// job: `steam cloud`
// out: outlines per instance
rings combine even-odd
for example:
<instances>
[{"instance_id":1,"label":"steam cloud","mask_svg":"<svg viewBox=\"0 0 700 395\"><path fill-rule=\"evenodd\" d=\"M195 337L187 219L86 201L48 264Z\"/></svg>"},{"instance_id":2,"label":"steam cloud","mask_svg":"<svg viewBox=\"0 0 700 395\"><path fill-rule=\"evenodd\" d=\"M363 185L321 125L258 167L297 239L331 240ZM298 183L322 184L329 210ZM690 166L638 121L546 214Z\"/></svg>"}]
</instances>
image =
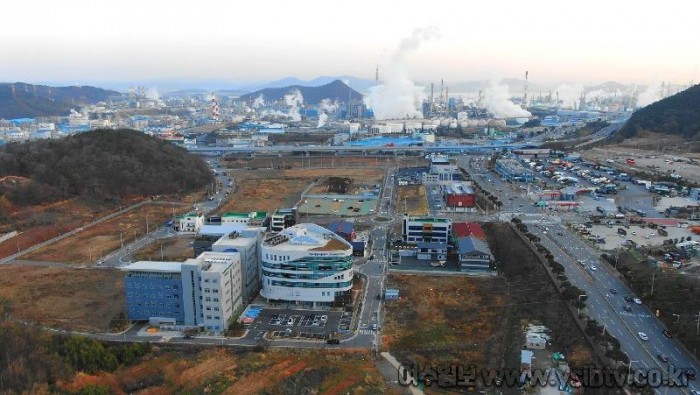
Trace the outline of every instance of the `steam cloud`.
<instances>
[{"instance_id":1,"label":"steam cloud","mask_svg":"<svg viewBox=\"0 0 700 395\"><path fill-rule=\"evenodd\" d=\"M584 91L584 87L582 85L568 84L561 84L556 90L558 93L562 108L569 108L573 109L578 101L582 92Z\"/></svg>"},{"instance_id":2,"label":"steam cloud","mask_svg":"<svg viewBox=\"0 0 700 395\"><path fill-rule=\"evenodd\" d=\"M507 86L503 84L497 84L493 81L490 86L485 91L484 105L495 117L500 118L527 117L531 116L531 113L523 109L511 101L509 91Z\"/></svg>"},{"instance_id":3,"label":"steam cloud","mask_svg":"<svg viewBox=\"0 0 700 395\"><path fill-rule=\"evenodd\" d=\"M266 104L265 103L263 95L264 94L260 94L257 98L255 98L252 104L252 107L257 109L262 107Z\"/></svg>"},{"instance_id":4,"label":"steam cloud","mask_svg":"<svg viewBox=\"0 0 700 395\"><path fill-rule=\"evenodd\" d=\"M294 121L301 121L301 116L299 112L299 108L303 103L303 97L299 90L294 90L287 94L284 98L286 103L290 108L288 114L289 118Z\"/></svg>"},{"instance_id":5,"label":"steam cloud","mask_svg":"<svg viewBox=\"0 0 700 395\"><path fill-rule=\"evenodd\" d=\"M146 94L147 98L151 99L152 100L157 101L160 99L160 95L157 89L158 88L153 87L149 88L149 89Z\"/></svg>"},{"instance_id":6,"label":"steam cloud","mask_svg":"<svg viewBox=\"0 0 700 395\"><path fill-rule=\"evenodd\" d=\"M324 113L326 112L321 112L319 115L319 119L318 123L317 128L321 128L322 127L326 124L328 117L329 116Z\"/></svg>"},{"instance_id":7,"label":"steam cloud","mask_svg":"<svg viewBox=\"0 0 700 395\"><path fill-rule=\"evenodd\" d=\"M323 110L329 113L331 113L335 112L338 108L338 106L339 106L337 101L333 102L332 103L330 99L327 98L322 100L319 106L321 110Z\"/></svg>"},{"instance_id":8,"label":"steam cloud","mask_svg":"<svg viewBox=\"0 0 700 395\"><path fill-rule=\"evenodd\" d=\"M371 106L374 112L375 119L381 120L388 119L421 117L422 113L417 108L424 96L424 87L416 86L409 78L409 74L406 65L406 56L417 49L423 41L439 38L439 32L436 26L423 29L416 29L410 37L405 38L401 41L384 68L386 77L381 85L372 87L369 94Z\"/></svg>"},{"instance_id":9,"label":"steam cloud","mask_svg":"<svg viewBox=\"0 0 700 395\"><path fill-rule=\"evenodd\" d=\"M662 99L663 97L662 83L658 81L650 83L647 87L643 92L638 95L637 103L637 107L644 107L654 103Z\"/></svg>"}]
</instances>

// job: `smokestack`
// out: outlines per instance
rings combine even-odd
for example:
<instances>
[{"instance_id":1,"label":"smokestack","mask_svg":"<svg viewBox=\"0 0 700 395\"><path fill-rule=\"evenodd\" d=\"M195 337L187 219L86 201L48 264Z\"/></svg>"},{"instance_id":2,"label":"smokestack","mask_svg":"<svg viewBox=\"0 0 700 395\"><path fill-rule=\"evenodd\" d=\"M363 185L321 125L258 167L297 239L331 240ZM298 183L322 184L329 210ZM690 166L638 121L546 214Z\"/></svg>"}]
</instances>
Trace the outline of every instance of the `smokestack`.
<instances>
[{"instance_id":1,"label":"smokestack","mask_svg":"<svg viewBox=\"0 0 700 395\"><path fill-rule=\"evenodd\" d=\"M449 96L448 91L449 93L449 88L447 87L445 87L445 108L446 112L449 112Z\"/></svg>"},{"instance_id":2,"label":"smokestack","mask_svg":"<svg viewBox=\"0 0 700 395\"><path fill-rule=\"evenodd\" d=\"M441 86L440 99L441 105L444 105L444 79L441 79Z\"/></svg>"},{"instance_id":3,"label":"smokestack","mask_svg":"<svg viewBox=\"0 0 700 395\"><path fill-rule=\"evenodd\" d=\"M431 81L431 87L430 104L430 113L432 117L434 102L434 85Z\"/></svg>"},{"instance_id":4,"label":"smokestack","mask_svg":"<svg viewBox=\"0 0 700 395\"><path fill-rule=\"evenodd\" d=\"M378 82L379 80L379 74L378 67L377 65L375 72L375 82Z\"/></svg>"}]
</instances>

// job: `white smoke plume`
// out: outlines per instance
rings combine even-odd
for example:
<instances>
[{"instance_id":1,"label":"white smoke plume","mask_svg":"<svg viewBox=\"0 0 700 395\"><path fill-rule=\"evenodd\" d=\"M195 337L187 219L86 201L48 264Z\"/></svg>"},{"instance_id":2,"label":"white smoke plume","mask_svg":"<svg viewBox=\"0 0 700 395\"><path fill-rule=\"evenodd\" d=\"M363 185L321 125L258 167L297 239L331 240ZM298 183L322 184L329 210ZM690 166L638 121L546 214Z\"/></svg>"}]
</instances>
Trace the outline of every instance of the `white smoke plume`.
<instances>
[{"instance_id":1,"label":"white smoke plume","mask_svg":"<svg viewBox=\"0 0 700 395\"><path fill-rule=\"evenodd\" d=\"M663 82L656 81L649 84L643 92L638 95L637 102L637 107L639 108L647 106L662 99L664 95L662 87Z\"/></svg>"},{"instance_id":2,"label":"white smoke plume","mask_svg":"<svg viewBox=\"0 0 700 395\"><path fill-rule=\"evenodd\" d=\"M383 84L370 88L370 102L376 119L380 120L389 119L422 117L422 113L417 108L423 100L425 87L417 86L410 80L408 71L406 67L406 56L417 49L423 41L439 38L439 32L436 26L423 29L416 29L411 36L402 40L384 67L384 79Z\"/></svg>"},{"instance_id":3,"label":"white smoke plume","mask_svg":"<svg viewBox=\"0 0 700 395\"><path fill-rule=\"evenodd\" d=\"M333 102L332 103L330 99L326 98L327 99L323 99L319 105L319 109L325 111L329 113L333 113L334 112L338 109L339 105L337 101Z\"/></svg>"},{"instance_id":4,"label":"white smoke plume","mask_svg":"<svg viewBox=\"0 0 700 395\"><path fill-rule=\"evenodd\" d=\"M252 104L252 107L257 109L262 107L266 104L265 103L263 95L264 94L260 94L257 98L255 98Z\"/></svg>"},{"instance_id":5,"label":"white smoke plume","mask_svg":"<svg viewBox=\"0 0 700 395\"><path fill-rule=\"evenodd\" d=\"M507 85L502 84L498 84L492 81L489 87L485 91L485 95L483 103L486 109L493 113L495 117L500 118L529 117L532 114L511 101L509 91Z\"/></svg>"},{"instance_id":6,"label":"white smoke plume","mask_svg":"<svg viewBox=\"0 0 700 395\"><path fill-rule=\"evenodd\" d=\"M572 84L565 84L560 85L556 90L558 94L559 99L561 103L561 108L568 109L574 109L579 101L581 94L584 90L584 88L582 85Z\"/></svg>"},{"instance_id":7,"label":"white smoke plume","mask_svg":"<svg viewBox=\"0 0 700 395\"><path fill-rule=\"evenodd\" d=\"M291 120L296 121L301 121L301 116L299 112L299 108L303 103L303 96L299 90L295 90L284 96L285 102L290 107L288 115Z\"/></svg>"},{"instance_id":8,"label":"white smoke plume","mask_svg":"<svg viewBox=\"0 0 700 395\"><path fill-rule=\"evenodd\" d=\"M160 99L160 95L156 87L153 87L149 88L146 94L147 98L151 99L152 100L157 101Z\"/></svg>"},{"instance_id":9,"label":"white smoke plume","mask_svg":"<svg viewBox=\"0 0 700 395\"><path fill-rule=\"evenodd\" d=\"M319 117L317 128L321 128L322 127L326 124L328 117L329 116L324 113L326 112L320 112Z\"/></svg>"}]
</instances>

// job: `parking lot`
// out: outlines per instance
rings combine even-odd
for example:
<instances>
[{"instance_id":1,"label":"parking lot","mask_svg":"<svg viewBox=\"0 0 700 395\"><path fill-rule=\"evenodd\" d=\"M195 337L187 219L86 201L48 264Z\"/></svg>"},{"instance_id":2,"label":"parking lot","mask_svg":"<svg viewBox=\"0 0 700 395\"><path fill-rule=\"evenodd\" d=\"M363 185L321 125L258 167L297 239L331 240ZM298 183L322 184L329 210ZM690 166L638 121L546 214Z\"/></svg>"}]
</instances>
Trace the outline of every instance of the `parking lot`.
<instances>
[{"instance_id":1,"label":"parking lot","mask_svg":"<svg viewBox=\"0 0 700 395\"><path fill-rule=\"evenodd\" d=\"M322 339L326 339L332 334L349 332L352 318L350 313L344 313L332 311L302 310L280 309L263 309L255 320L248 326L249 332L260 338L260 333L267 332L268 338L282 337L289 338Z\"/></svg>"}]
</instances>

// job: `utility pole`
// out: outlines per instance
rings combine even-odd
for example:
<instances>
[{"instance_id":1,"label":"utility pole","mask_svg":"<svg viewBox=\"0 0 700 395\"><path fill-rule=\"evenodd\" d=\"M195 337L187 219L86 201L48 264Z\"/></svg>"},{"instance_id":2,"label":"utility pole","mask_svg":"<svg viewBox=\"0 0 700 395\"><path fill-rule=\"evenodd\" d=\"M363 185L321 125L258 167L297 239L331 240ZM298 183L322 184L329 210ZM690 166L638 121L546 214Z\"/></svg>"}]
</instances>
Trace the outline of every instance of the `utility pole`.
<instances>
[{"instance_id":1,"label":"utility pole","mask_svg":"<svg viewBox=\"0 0 700 395\"><path fill-rule=\"evenodd\" d=\"M120 241L121 247L123 250L124 246L123 237L123 232L120 232Z\"/></svg>"},{"instance_id":2,"label":"utility pole","mask_svg":"<svg viewBox=\"0 0 700 395\"><path fill-rule=\"evenodd\" d=\"M161 261L164 261L163 245L162 241L160 245L161 255Z\"/></svg>"},{"instance_id":3,"label":"utility pole","mask_svg":"<svg viewBox=\"0 0 700 395\"><path fill-rule=\"evenodd\" d=\"M696 327L696 337L699 333L700 335L700 313L699 311L698 315Z\"/></svg>"},{"instance_id":4,"label":"utility pole","mask_svg":"<svg viewBox=\"0 0 700 395\"><path fill-rule=\"evenodd\" d=\"M149 232L149 226L148 215L145 216L146 220L146 234L150 233Z\"/></svg>"},{"instance_id":5,"label":"utility pole","mask_svg":"<svg viewBox=\"0 0 700 395\"><path fill-rule=\"evenodd\" d=\"M651 292L650 297L653 297L654 290L655 274L656 273L652 273L652 277Z\"/></svg>"}]
</instances>

